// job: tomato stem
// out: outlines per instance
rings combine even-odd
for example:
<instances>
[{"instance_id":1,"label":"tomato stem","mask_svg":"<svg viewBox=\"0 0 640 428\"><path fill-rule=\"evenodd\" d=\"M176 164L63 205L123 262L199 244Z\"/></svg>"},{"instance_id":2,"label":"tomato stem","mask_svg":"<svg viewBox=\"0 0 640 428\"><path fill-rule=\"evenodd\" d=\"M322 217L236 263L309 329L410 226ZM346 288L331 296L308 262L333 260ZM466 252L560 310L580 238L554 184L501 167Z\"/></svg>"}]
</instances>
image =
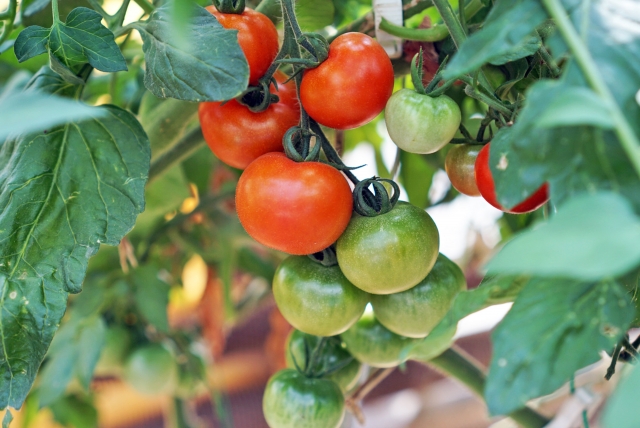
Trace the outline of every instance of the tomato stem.
<instances>
[{"instance_id":1,"label":"tomato stem","mask_svg":"<svg viewBox=\"0 0 640 428\"><path fill-rule=\"evenodd\" d=\"M184 160L205 144L205 142L201 128L198 127L179 140L172 146L161 154L151 162L149 173L148 183L150 183L157 178L164 172L174 165Z\"/></svg>"},{"instance_id":2,"label":"tomato stem","mask_svg":"<svg viewBox=\"0 0 640 428\"><path fill-rule=\"evenodd\" d=\"M155 9L154 5L147 0L134 0L134 2L140 6L146 14L148 14L152 13Z\"/></svg>"},{"instance_id":3,"label":"tomato stem","mask_svg":"<svg viewBox=\"0 0 640 428\"><path fill-rule=\"evenodd\" d=\"M7 21L3 23L2 32L0 32L0 45L4 42L10 34L12 32L17 9L17 0L10 0L6 11L0 13L0 21Z\"/></svg>"},{"instance_id":4,"label":"tomato stem","mask_svg":"<svg viewBox=\"0 0 640 428\"><path fill-rule=\"evenodd\" d=\"M482 365L474 358L458 347L454 345L439 356L424 362L428 365L455 378L461 382L481 398L483 398L486 379L485 371ZM507 415L524 428L541 428L545 426L549 423L548 419L529 407L525 407Z\"/></svg>"},{"instance_id":5,"label":"tomato stem","mask_svg":"<svg viewBox=\"0 0 640 428\"><path fill-rule=\"evenodd\" d=\"M615 125L614 131L638 175L640 176L640 142L628 122L602 77L595 63L583 41L577 32L565 10L559 0L543 0L542 2L550 15L555 21L559 30L590 86L603 100Z\"/></svg>"},{"instance_id":6,"label":"tomato stem","mask_svg":"<svg viewBox=\"0 0 640 428\"><path fill-rule=\"evenodd\" d=\"M52 0L51 5L52 5L52 9L53 21L55 23L60 22L59 9L58 4L58 0Z\"/></svg>"},{"instance_id":7,"label":"tomato stem","mask_svg":"<svg viewBox=\"0 0 640 428\"><path fill-rule=\"evenodd\" d=\"M434 42L444 40L449 35L449 31L445 25L437 25L433 27L425 29L413 29L393 24L383 17L380 24L380 29L392 35L408 40L430 42Z\"/></svg>"}]
</instances>

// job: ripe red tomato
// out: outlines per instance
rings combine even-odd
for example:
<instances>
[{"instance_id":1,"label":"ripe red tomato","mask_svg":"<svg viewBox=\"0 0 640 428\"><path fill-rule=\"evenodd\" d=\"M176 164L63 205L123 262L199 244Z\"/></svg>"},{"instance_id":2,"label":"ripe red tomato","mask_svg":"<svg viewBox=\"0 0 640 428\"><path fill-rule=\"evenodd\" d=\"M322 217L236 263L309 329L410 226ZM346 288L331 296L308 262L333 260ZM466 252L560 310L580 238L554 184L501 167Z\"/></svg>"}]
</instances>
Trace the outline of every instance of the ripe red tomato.
<instances>
[{"instance_id":1,"label":"ripe red tomato","mask_svg":"<svg viewBox=\"0 0 640 428\"><path fill-rule=\"evenodd\" d=\"M264 75L277 55L279 50L278 35L276 27L268 17L261 13L245 7L243 14L225 14L220 12L212 5L206 7L207 10L214 15L222 26L227 29L234 29L238 30L238 42L246 58L249 65L250 74L249 79L249 84L256 84L260 78Z\"/></svg>"},{"instance_id":2,"label":"ripe red tomato","mask_svg":"<svg viewBox=\"0 0 640 428\"><path fill-rule=\"evenodd\" d=\"M480 151L475 162L475 177L478 188L481 194L486 201L495 207L505 212L515 214L520 214L530 212L537 209L549 200L548 192L548 187L547 183L544 184L525 200L510 209L504 208L497 200L494 181L491 172L489 164L489 150L490 144L486 144Z\"/></svg>"},{"instance_id":3,"label":"ripe red tomato","mask_svg":"<svg viewBox=\"0 0 640 428\"><path fill-rule=\"evenodd\" d=\"M234 99L225 103L215 102L200 103L199 116L203 134L207 143L216 156L225 163L236 168L243 169L260 156L268 152L283 151L282 139L287 130L298 123L300 116L300 110L294 82L282 83L287 79L286 75L277 71L275 75L278 85L277 95L280 99L277 103L271 104L265 111L258 113L251 112L247 107L241 104Z\"/></svg>"},{"instance_id":4,"label":"ripe red tomato","mask_svg":"<svg viewBox=\"0 0 640 428\"><path fill-rule=\"evenodd\" d=\"M318 67L305 71L300 90L300 97L302 104L311 117L321 124L336 129L351 129L366 124L378 115L384 108L393 90L394 75L392 65L388 56L380 44L369 36L359 33L346 33L336 38L330 45L328 58Z\"/></svg>"},{"instance_id":5,"label":"ripe red tomato","mask_svg":"<svg viewBox=\"0 0 640 428\"><path fill-rule=\"evenodd\" d=\"M335 242L348 225L352 211L352 192L346 179L337 169L319 162L296 162L289 159L282 153L267 153L250 164L239 179L236 192L236 207L240 221L249 235L264 245L290 254L301 255L311 254L323 250Z\"/></svg>"}]
</instances>

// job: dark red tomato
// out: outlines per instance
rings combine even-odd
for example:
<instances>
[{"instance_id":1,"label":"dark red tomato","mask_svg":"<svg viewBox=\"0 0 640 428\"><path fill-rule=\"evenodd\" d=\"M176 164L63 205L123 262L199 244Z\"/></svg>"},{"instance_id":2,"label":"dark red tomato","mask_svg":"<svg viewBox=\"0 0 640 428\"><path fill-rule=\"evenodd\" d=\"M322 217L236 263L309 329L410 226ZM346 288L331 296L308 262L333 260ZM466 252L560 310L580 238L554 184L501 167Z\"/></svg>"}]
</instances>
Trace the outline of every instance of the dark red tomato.
<instances>
[{"instance_id":1,"label":"dark red tomato","mask_svg":"<svg viewBox=\"0 0 640 428\"><path fill-rule=\"evenodd\" d=\"M236 207L240 221L249 235L264 245L290 254L301 255L311 254L323 250L335 242L348 225L352 211L352 193L349 185L345 178L337 169L319 162L296 162L289 159L282 153L267 153L250 164L239 179L236 192Z\"/></svg>"},{"instance_id":2,"label":"dark red tomato","mask_svg":"<svg viewBox=\"0 0 640 428\"><path fill-rule=\"evenodd\" d=\"M213 14L224 28L238 30L238 42L247 60L250 72L249 81L250 84L256 84L260 78L264 75L277 55L279 50L278 35L276 28L272 21L262 13L246 8L242 14L224 14L219 11L212 5L205 8Z\"/></svg>"},{"instance_id":3,"label":"dark red tomato","mask_svg":"<svg viewBox=\"0 0 640 428\"><path fill-rule=\"evenodd\" d=\"M393 90L394 76L392 64L387 54L379 43L370 37L361 33L346 33L336 38L330 45L328 58L318 67L305 71L300 90L300 97L302 104L311 117L321 124L336 129L352 129L368 123L383 110Z\"/></svg>"},{"instance_id":4,"label":"dark red tomato","mask_svg":"<svg viewBox=\"0 0 640 428\"><path fill-rule=\"evenodd\" d=\"M200 122L205 139L213 152L221 161L235 168L244 169L254 160L265 153L277 151L283 151L282 139L287 130L299 123L300 111L294 82L282 83L287 79L286 75L277 71L275 75L278 85L277 95L280 99L277 103L271 104L266 111L258 113L251 112L247 107L239 103L234 99L225 103L215 102L209 102L201 103L199 109ZM276 90L272 85L272 91Z\"/></svg>"},{"instance_id":5,"label":"dark red tomato","mask_svg":"<svg viewBox=\"0 0 640 428\"><path fill-rule=\"evenodd\" d=\"M490 144L486 144L480 151L475 162L475 177L478 188L483 198L489 203L495 207L505 212L515 214L520 214L530 212L537 209L549 200L548 192L548 186L546 182L530 196L522 202L508 210L498 203L495 191L495 186L489 164L489 154Z\"/></svg>"}]
</instances>

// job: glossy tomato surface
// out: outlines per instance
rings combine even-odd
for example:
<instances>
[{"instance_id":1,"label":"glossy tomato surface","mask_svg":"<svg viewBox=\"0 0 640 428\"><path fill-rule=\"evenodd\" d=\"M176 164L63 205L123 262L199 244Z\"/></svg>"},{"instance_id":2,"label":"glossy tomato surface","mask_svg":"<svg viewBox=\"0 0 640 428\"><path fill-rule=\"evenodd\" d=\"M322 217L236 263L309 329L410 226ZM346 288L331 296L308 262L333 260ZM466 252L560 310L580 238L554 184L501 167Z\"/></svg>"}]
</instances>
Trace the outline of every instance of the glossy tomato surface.
<instances>
[{"instance_id":1,"label":"glossy tomato surface","mask_svg":"<svg viewBox=\"0 0 640 428\"><path fill-rule=\"evenodd\" d=\"M223 162L235 168L244 169L252 162L265 153L283 151L282 138L288 129L298 124L300 117L300 110L293 80L285 84L287 76L280 72L276 72L275 76L278 83L278 91L272 85L272 92L278 95L279 101L270 105L265 111L257 113L252 112L245 106L233 99L224 103L216 102L204 102L199 105L199 118L203 134L208 145L217 157Z\"/></svg>"},{"instance_id":2,"label":"glossy tomato surface","mask_svg":"<svg viewBox=\"0 0 640 428\"><path fill-rule=\"evenodd\" d=\"M466 289L466 281L464 275L457 265L440 253L435 264L427 276L415 286L403 292L386 295L371 295L371 302L375 314L378 321L391 331L404 336L418 338L426 337L441 320L450 309L457 294Z\"/></svg>"},{"instance_id":3,"label":"glossy tomato surface","mask_svg":"<svg viewBox=\"0 0 640 428\"><path fill-rule=\"evenodd\" d=\"M177 385L178 379L178 367L171 352L161 345L157 344L150 344L136 349L128 358L125 365L124 374L124 379L137 390L142 393L147 395L168 394L173 392Z\"/></svg>"},{"instance_id":4,"label":"glossy tomato surface","mask_svg":"<svg viewBox=\"0 0 640 428\"><path fill-rule=\"evenodd\" d=\"M357 359L353 358L349 352L341 346L341 341L339 337L326 338L327 341L323 347L316 365L312 368L313 372L318 373L322 371L331 371L336 367L343 367L323 377L335 381L344 393L351 390L357 383L361 373L362 365ZM286 349L286 357L287 367L295 369L296 363L302 370L305 366L307 357L311 358L311 354L318 344L320 338L316 336L310 335L294 329L290 334L287 340ZM306 354L305 347L309 350L309 354Z\"/></svg>"},{"instance_id":5,"label":"glossy tomato surface","mask_svg":"<svg viewBox=\"0 0 640 428\"><path fill-rule=\"evenodd\" d=\"M236 207L240 221L249 235L264 245L290 254L299 255L313 254L326 248L335 242L349 223L353 206L351 189L345 177L335 168L319 162L295 162L289 159L282 153L268 153L255 160L243 173L239 180L236 191Z\"/></svg>"},{"instance_id":6,"label":"glossy tomato surface","mask_svg":"<svg viewBox=\"0 0 640 428\"><path fill-rule=\"evenodd\" d=\"M367 311L357 323L340 336L349 352L361 362L371 366L383 368L394 367L407 360L411 350L416 342L416 339L404 337L392 332L379 323L371 311Z\"/></svg>"},{"instance_id":7,"label":"glossy tomato surface","mask_svg":"<svg viewBox=\"0 0 640 428\"><path fill-rule=\"evenodd\" d=\"M205 8L216 17L221 25L225 28L238 30L238 42L247 60L250 72L249 81L250 84L256 84L260 78L264 75L277 55L279 50L278 34L275 26L269 18L261 13L245 7L243 14L225 14L220 12L212 5Z\"/></svg>"},{"instance_id":8,"label":"glossy tomato surface","mask_svg":"<svg viewBox=\"0 0 640 428\"><path fill-rule=\"evenodd\" d=\"M460 126L461 118L461 111L455 101L446 95L442 95L438 97L431 97L417 92L411 89L402 89L392 95L385 108L385 120L390 137L399 148L412 153L425 154L434 153L442 148L451 141Z\"/></svg>"},{"instance_id":9,"label":"glossy tomato surface","mask_svg":"<svg viewBox=\"0 0 640 428\"><path fill-rule=\"evenodd\" d=\"M316 68L306 70L301 85L300 96L302 104L311 117L321 124L336 129L351 129L366 124L378 115L384 108L393 90L394 77L393 68L387 54L379 43L370 37L361 33L346 33L336 38L330 45L328 58Z\"/></svg>"},{"instance_id":10,"label":"glossy tomato surface","mask_svg":"<svg viewBox=\"0 0 640 428\"><path fill-rule=\"evenodd\" d=\"M439 234L435 224L429 215L425 211L405 202L398 202L390 212L374 217L365 217L354 213L349 225L337 242L336 251L339 265L345 276L356 286L367 292L375 294L387 294L401 292L414 286L426 277L436 261L439 249Z\"/></svg>"},{"instance_id":11,"label":"glossy tomato surface","mask_svg":"<svg viewBox=\"0 0 640 428\"><path fill-rule=\"evenodd\" d=\"M476 183L475 174L475 163L478 155L483 146L481 145L473 145L459 144L453 146L446 155L445 162L445 169L453 187L461 193L470 196L481 196L480 192Z\"/></svg>"},{"instance_id":12,"label":"glossy tomato surface","mask_svg":"<svg viewBox=\"0 0 640 428\"><path fill-rule=\"evenodd\" d=\"M279 310L287 321L296 328L306 333L318 336L332 336L344 332L360 318L368 301L368 294L351 284L343 274L338 266L327 267L315 262L306 256L291 256L284 260L277 269L274 277L272 290Z\"/></svg>"},{"instance_id":13,"label":"glossy tomato surface","mask_svg":"<svg viewBox=\"0 0 640 428\"><path fill-rule=\"evenodd\" d=\"M519 214L530 212L539 208L547 202L549 198L548 191L548 184L546 183L539 188L534 193L512 208L508 209L502 206L497 200L495 189L495 185L489 165L489 158L490 144L486 144L478 154L475 165L475 176L478 189L485 200L496 208L508 213Z\"/></svg>"},{"instance_id":14,"label":"glossy tomato surface","mask_svg":"<svg viewBox=\"0 0 640 428\"><path fill-rule=\"evenodd\" d=\"M263 398L263 413L270 428L338 428L344 417L344 397L338 385L331 380L306 378L303 374L291 369L285 369L274 374L267 383Z\"/></svg>"}]
</instances>

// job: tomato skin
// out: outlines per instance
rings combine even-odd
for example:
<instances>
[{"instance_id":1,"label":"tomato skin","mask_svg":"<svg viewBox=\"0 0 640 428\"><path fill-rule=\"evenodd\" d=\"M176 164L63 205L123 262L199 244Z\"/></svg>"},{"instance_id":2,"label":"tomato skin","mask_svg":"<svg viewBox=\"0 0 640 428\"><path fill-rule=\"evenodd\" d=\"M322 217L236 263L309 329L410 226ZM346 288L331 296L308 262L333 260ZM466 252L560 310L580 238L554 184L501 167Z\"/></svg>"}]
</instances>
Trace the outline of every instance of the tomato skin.
<instances>
[{"instance_id":1,"label":"tomato skin","mask_svg":"<svg viewBox=\"0 0 640 428\"><path fill-rule=\"evenodd\" d=\"M475 165L475 176L477 184L481 194L486 201L496 208L508 213L519 214L530 212L539 208L547 202L549 198L548 193L548 183L544 184L531 195L522 202L510 209L504 208L497 200L494 181L491 172L489 164L489 156L490 144L486 144L479 153Z\"/></svg>"},{"instance_id":2,"label":"tomato skin","mask_svg":"<svg viewBox=\"0 0 640 428\"><path fill-rule=\"evenodd\" d=\"M137 390L142 393L147 395L168 394L173 392L177 384L178 378L178 367L171 352L161 345L157 344L149 344L137 349L130 355L125 364L124 377L127 382Z\"/></svg>"},{"instance_id":3,"label":"tomato skin","mask_svg":"<svg viewBox=\"0 0 640 428\"><path fill-rule=\"evenodd\" d=\"M367 311L359 321L352 327L340 336L348 351L361 362L374 367L382 368L395 367L408 359L410 352L408 352L416 342L416 339L404 337L392 332L383 326L375 317L373 312Z\"/></svg>"},{"instance_id":4,"label":"tomato skin","mask_svg":"<svg viewBox=\"0 0 640 428\"><path fill-rule=\"evenodd\" d=\"M364 125L376 117L384 108L393 90L394 74L390 59L380 44L370 37L361 33L346 33L336 38L330 45L328 58L316 68L305 71L300 90L300 97L302 104L311 117L321 124L336 129L351 129Z\"/></svg>"},{"instance_id":5,"label":"tomato skin","mask_svg":"<svg viewBox=\"0 0 640 428\"><path fill-rule=\"evenodd\" d=\"M457 330L457 325L454 325L440 333L435 331L431 333L425 338L416 343L409 353L410 359L423 362L427 362L443 353L446 350L453 344L453 339Z\"/></svg>"},{"instance_id":6,"label":"tomato skin","mask_svg":"<svg viewBox=\"0 0 640 428\"><path fill-rule=\"evenodd\" d=\"M216 102L204 102L199 105L199 117L203 134L208 145L215 155L224 163L238 169L244 169L252 162L260 156L269 152L283 152L282 138L288 129L298 124L300 116L300 109L293 80L285 84L287 76L280 72L276 72L275 76L278 83L278 89L276 93L280 99L277 103L271 104L264 112L254 113L234 99L224 103Z\"/></svg>"},{"instance_id":7,"label":"tomato skin","mask_svg":"<svg viewBox=\"0 0 640 428\"><path fill-rule=\"evenodd\" d=\"M434 153L449 143L456 133L460 125L461 119L461 111L457 104L450 97L443 95L434 98L409 89L401 89L392 95L385 108L385 120L389 134L394 143L400 148L411 153L426 154Z\"/></svg>"},{"instance_id":8,"label":"tomato skin","mask_svg":"<svg viewBox=\"0 0 640 428\"><path fill-rule=\"evenodd\" d=\"M460 267L440 253L435 264L427 276L415 286L403 292L386 295L371 295L371 302L375 315L379 322L394 333L409 337L418 338L426 337L431 331L442 319L451 307L455 298L459 292L466 289L466 281Z\"/></svg>"},{"instance_id":9,"label":"tomato skin","mask_svg":"<svg viewBox=\"0 0 640 428\"><path fill-rule=\"evenodd\" d=\"M224 28L238 30L238 42L248 62L250 74L249 77L249 84L256 85L258 81L266 72L277 55L279 51L279 46L277 29L270 19L265 15L248 8L246 8L242 14L225 14L220 12L212 5L205 8L216 17L218 21Z\"/></svg>"},{"instance_id":10,"label":"tomato skin","mask_svg":"<svg viewBox=\"0 0 640 428\"><path fill-rule=\"evenodd\" d=\"M267 384L263 398L263 413L270 428L338 428L344 417L344 397L338 386L333 381L322 379L310 379L293 369L286 369L278 372L271 377Z\"/></svg>"},{"instance_id":11,"label":"tomato skin","mask_svg":"<svg viewBox=\"0 0 640 428\"><path fill-rule=\"evenodd\" d=\"M349 225L337 242L336 250L339 266L346 277L357 287L374 294L387 294L401 292L414 286L426 277L437 260L439 245L439 234L435 224L431 218L425 211L405 202L398 202L390 212L374 217L365 217L354 213Z\"/></svg>"},{"instance_id":12,"label":"tomato skin","mask_svg":"<svg viewBox=\"0 0 640 428\"><path fill-rule=\"evenodd\" d=\"M335 168L319 162L295 162L289 159L282 153L267 153L252 162L239 179L236 191L236 207L240 221L249 235L264 245L290 254L299 255L311 254L325 249L337 240L349 222L353 206L351 189L345 177Z\"/></svg>"},{"instance_id":13,"label":"tomato skin","mask_svg":"<svg viewBox=\"0 0 640 428\"><path fill-rule=\"evenodd\" d=\"M350 359L351 360L347 365L323 378L334 381L341 389L344 393L355 387L360 377L362 366L360 362L351 356L349 352L341 346L341 342L339 338L329 338L322 351L320 359L314 368L315 373L323 369L323 362L326 362L326 368L330 368L341 364ZM309 347L311 353L320 339L316 336L310 335L294 329L290 334L287 340L286 347L286 360L288 368L295 368L294 359L300 368L304 368L305 360L305 339Z\"/></svg>"},{"instance_id":14,"label":"tomato skin","mask_svg":"<svg viewBox=\"0 0 640 428\"><path fill-rule=\"evenodd\" d=\"M459 144L451 148L447 154L445 160L445 170L454 188L463 194L470 196L481 196L480 191L478 188L475 177L475 163L478 155L483 146L481 145L473 145Z\"/></svg>"},{"instance_id":15,"label":"tomato skin","mask_svg":"<svg viewBox=\"0 0 640 428\"><path fill-rule=\"evenodd\" d=\"M332 336L342 333L357 321L363 313L368 301L368 294L359 289L349 282L343 274L338 266L325 267L306 256L291 256L284 260L277 269L273 281L273 292L278 308L287 321L297 329L316 336Z\"/></svg>"}]
</instances>

